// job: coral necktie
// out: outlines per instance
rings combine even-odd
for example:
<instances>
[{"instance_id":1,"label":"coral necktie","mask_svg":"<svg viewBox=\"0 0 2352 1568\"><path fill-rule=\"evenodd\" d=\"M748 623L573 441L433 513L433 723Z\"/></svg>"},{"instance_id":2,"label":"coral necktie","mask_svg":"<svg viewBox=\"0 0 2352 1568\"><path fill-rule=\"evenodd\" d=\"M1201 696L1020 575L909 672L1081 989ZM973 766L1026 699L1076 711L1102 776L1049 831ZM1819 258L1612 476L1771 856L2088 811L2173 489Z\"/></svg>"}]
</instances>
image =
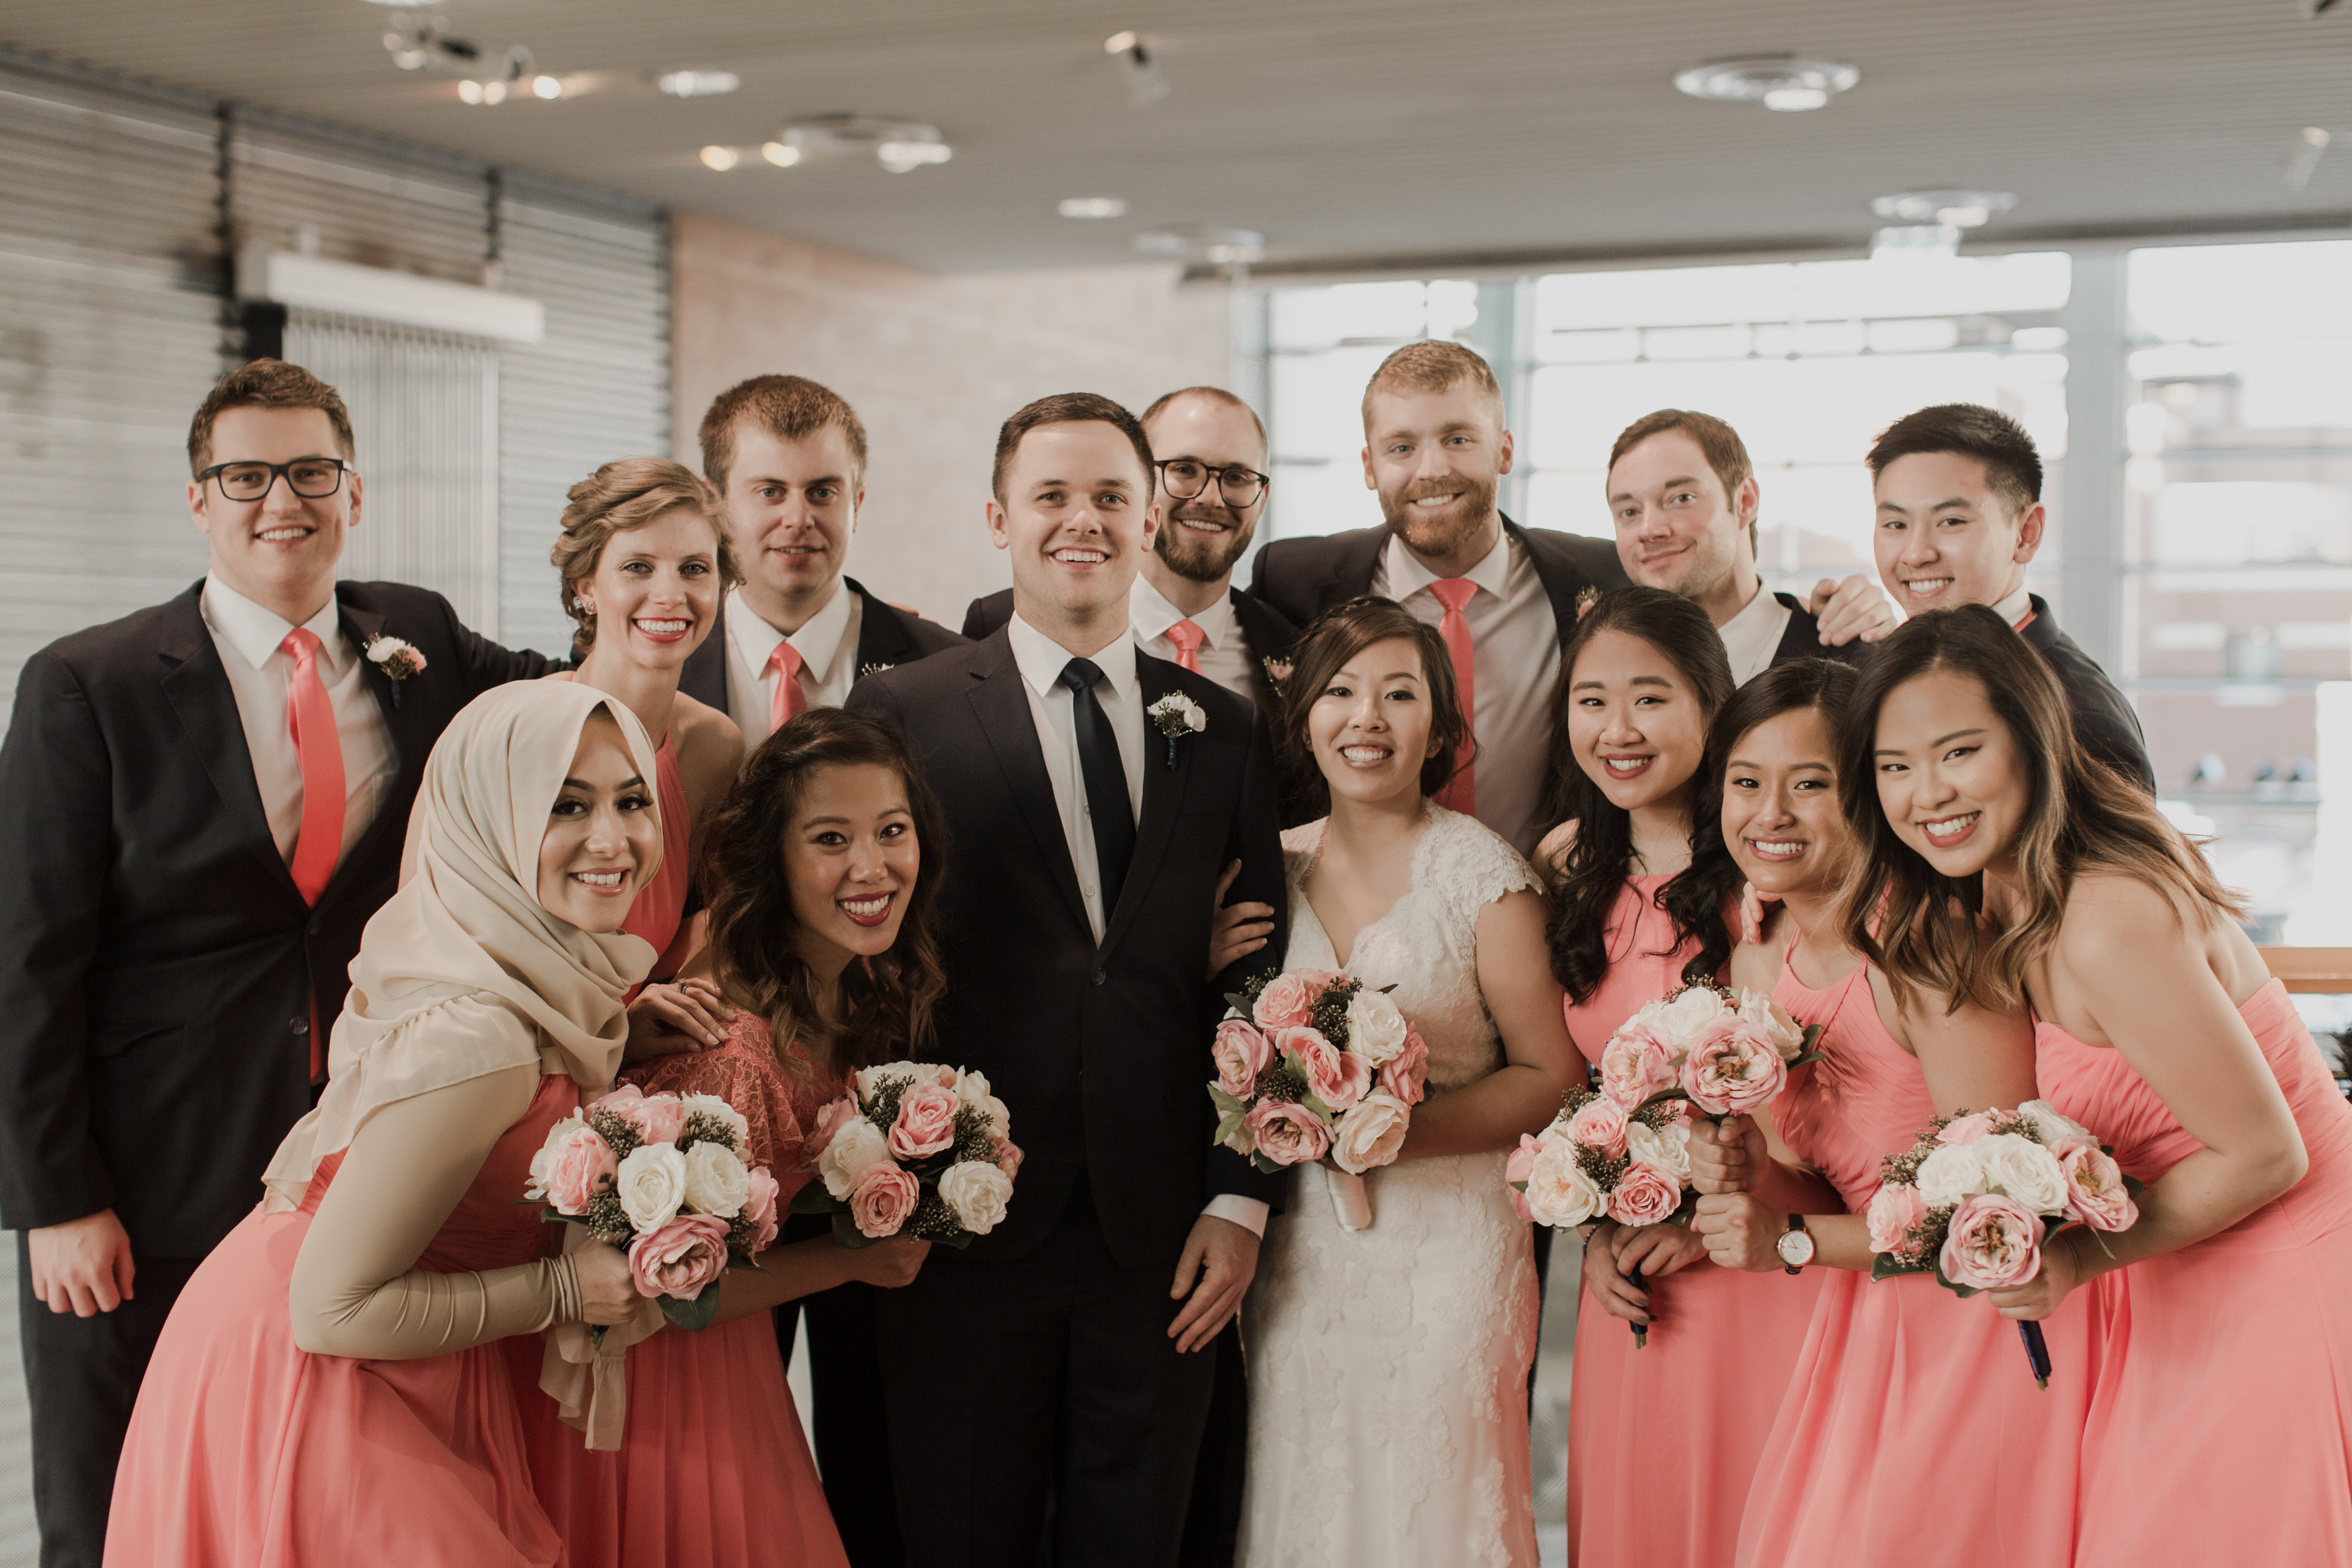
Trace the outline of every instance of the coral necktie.
<instances>
[{"instance_id":1,"label":"coral necktie","mask_svg":"<svg viewBox=\"0 0 2352 1568\"><path fill-rule=\"evenodd\" d=\"M288 697L288 720L303 786L302 816L289 869L305 903L314 907L331 882L340 855L347 802L345 774L336 716L316 664L321 641L310 630L297 627L281 641L280 648L293 663ZM310 1076L315 1082L323 1077L326 1047L318 1022L315 996L310 1009Z\"/></svg>"},{"instance_id":2,"label":"coral necktie","mask_svg":"<svg viewBox=\"0 0 2352 1568\"><path fill-rule=\"evenodd\" d=\"M1475 706L1474 646L1464 611L1476 591L1476 584L1465 578L1449 578L1432 582L1429 589L1444 608L1439 629L1451 658L1464 716L1475 730ZM1436 797L1438 803L1465 815L1475 815L1474 735L1466 732L1456 754L1456 772Z\"/></svg>"},{"instance_id":3,"label":"coral necktie","mask_svg":"<svg viewBox=\"0 0 2352 1568\"><path fill-rule=\"evenodd\" d=\"M1181 619L1167 629L1165 636L1175 646L1179 666L1196 674L1202 673L1198 658L1198 650L1204 639L1204 633L1199 626L1189 619Z\"/></svg>"},{"instance_id":4,"label":"coral necktie","mask_svg":"<svg viewBox=\"0 0 2352 1568\"><path fill-rule=\"evenodd\" d=\"M778 643L768 662L767 670L774 674L776 682L771 706L771 733L782 727L788 720L804 711L807 705L798 678L804 664L803 656L788 640Z\"/></svg>"}]
</instances>

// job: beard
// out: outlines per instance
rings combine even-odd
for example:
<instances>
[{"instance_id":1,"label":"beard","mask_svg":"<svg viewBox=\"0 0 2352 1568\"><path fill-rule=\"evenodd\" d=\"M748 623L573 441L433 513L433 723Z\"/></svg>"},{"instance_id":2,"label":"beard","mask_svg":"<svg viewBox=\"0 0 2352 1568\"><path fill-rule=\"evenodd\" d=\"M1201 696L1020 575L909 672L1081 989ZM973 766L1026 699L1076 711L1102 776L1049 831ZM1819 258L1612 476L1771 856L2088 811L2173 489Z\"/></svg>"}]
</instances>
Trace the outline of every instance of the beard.
<instances>
[{"instance_id":1,"label":"beard","mask_svg":"<svg viewBox=\"0 0 2352 1568\"><path fill-rule=\"evenodd\" d=\"M1418 481L1394 492L1380 491L1378 498L1387 527L1419 556L1442 559L1454 554L1475 536L1494 510L1499 485L1496 477L1473 478L1465 475L1436 485ZM1455 492L1457 498L1454 506L1435 515L1417 510L1409 504L1417 498Z\"/></svg>"},{"instance_id":2,"label":"beard","mask_svg":"<svg viewBox=\"0 0 2352 1568\"><path fill-rule=\"evenodd\" d=\"M1196 501L1179 504L1159 532L1154 549L1171 570L1192 582L1214 583L1224 579L1254 537L1254 523L1245 523L1234 508L1219 505L1204 506ZM1186 518L1223 525L1226 532L1204 537L1186 532L1178 525Z\"/></svg>"}]
</instances>

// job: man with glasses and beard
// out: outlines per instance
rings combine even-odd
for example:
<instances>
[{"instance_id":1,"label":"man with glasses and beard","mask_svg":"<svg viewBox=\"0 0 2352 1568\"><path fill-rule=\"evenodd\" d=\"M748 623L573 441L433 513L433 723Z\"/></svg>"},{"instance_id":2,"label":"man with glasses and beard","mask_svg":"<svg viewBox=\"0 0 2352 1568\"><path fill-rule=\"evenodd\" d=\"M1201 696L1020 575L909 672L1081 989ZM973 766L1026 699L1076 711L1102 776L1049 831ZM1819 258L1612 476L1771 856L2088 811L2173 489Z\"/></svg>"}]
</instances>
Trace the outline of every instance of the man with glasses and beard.
<instances>
[{"instance_id":1,"label":"man with glasses and beard","mask_svg":"<svg viewBox=\"0 0 2352 1568\"><path fill-rule=\"evenodd\" d=\"M1291 621L1232 586L1233 570L1252 543L1269 494L1267 441L1263 423L1242 399L1222 389L1199 385L1166 394L1151 404L1141 420L1156 460L1158 497L1166 518L1153 550L1144 557L1130 595L1130 622L1144 651L1195 671L1272 713L1277 679L1297 632ZM1011 589L974 600L967 611L962 634L976 641L992 633L1013 612Z\"/></svg>"}]
</instances>

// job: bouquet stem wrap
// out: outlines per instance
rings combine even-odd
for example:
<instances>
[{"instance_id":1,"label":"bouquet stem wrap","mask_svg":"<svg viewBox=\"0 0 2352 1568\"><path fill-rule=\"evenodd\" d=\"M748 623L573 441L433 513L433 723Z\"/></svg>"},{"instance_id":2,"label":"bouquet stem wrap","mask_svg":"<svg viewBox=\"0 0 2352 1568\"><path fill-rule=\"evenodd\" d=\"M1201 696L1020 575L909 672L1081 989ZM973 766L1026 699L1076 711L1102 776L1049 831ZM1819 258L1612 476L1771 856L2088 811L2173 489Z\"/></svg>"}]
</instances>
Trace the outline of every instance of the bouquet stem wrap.
<instances>
[{"instance_id":1,"label":"bouquet stem wrap","mask_svg":"<svg viewBox=\"0 0 2352 1568\"><path fill-rule=\"evenodd\" d=\"M1342 1228L1351 1231L1360 1231L1370 1228L1372 1218L1367 1186L1362 1176L1327 1166L1325 1173L1336 1217Z\"/></svg>"},{"instance_id":2,"label":"bouquet stem wrap","mask_svg":"<svg viewBox=\"0 0 2352 1568\"><path fill-rule=\"evenodd\" d=\"M588 1449L614 1453L621 1449L626 1417L627 1397L625 1358L627 1348L660 1331L667 1320L653 1301L643 1301L629 1322L601 1330L583 1322L562 1323L547 1331L540 1382L541 1389L556 1401L563 1423L584 1432ZM565 1251L573 1251L594 1241L585 1230L574 1227L566 1232Z\"/></svg>"}]
</instances>

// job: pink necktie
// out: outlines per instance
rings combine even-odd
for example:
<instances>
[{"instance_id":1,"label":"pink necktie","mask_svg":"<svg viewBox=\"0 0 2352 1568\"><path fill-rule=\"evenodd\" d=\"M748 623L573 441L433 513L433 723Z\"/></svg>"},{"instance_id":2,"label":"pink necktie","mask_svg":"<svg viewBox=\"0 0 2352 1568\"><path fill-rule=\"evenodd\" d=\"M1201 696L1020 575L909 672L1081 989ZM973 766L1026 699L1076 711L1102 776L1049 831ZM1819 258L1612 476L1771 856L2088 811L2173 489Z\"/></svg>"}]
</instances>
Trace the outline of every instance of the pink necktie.
<instances>
[{"instance_id":1,"label":"pink necktie","mask_svg":"<svg viewBox=\"0 0 2352 1568\"><path fill-rule=\"evenodd\" d=\"M803 656L788 640L779 643L768 660L767 670L774 674L776 681L771 706L771 734L806 708L806 701L799 683L800 673L804 664Z\"/></svg>"},{"instance_id":2,"label":"pink necktie","mask_svg":"<svg viewBox=\"0 0 2352 1568\"><path fill-rule=\"evenodd\" d=\"M339 858L347 802L344 767L336 716L316 665L320 639L308 629L297 627L282 640L280 647L293 662L288 698L288 720L303 786L303 810L289 869L299 894L313 907L330 883ZM310 1008L310 1074L314 1082L324 1077L325 1050L314 996Z\"/></svg>"},{"instance_id":3,"label":"pink necktie","mask_svg":"<svg viewBox=\"0 0 2352 1568\"><path fill-rule=\"evenodd\" d=\"M1195 674L1202 674L1197 653L1205 637L1202 630L1189 619L1181 619L1168 628L1165 635L1176 649L1176 662L1183 668Z\"/></svg>"},{"instance_id":4,"label":"pink necktie","mask_svg":"<svg viewBox=\"0 0 2352 1568\"><path fill-rule=\"evenodd\" d=\"M1469 579L1453 578L1433 580L1429 589L1444 608L1439 630L1450 654L1465 719L1475 724L1474 647L1464 610L1476 591L1476 585ZM1436 797L1438 803L1462 814L1475 816L1474 737L1466 733L1456 754L1457 771Z\"/></svg>"}]
</instances>

